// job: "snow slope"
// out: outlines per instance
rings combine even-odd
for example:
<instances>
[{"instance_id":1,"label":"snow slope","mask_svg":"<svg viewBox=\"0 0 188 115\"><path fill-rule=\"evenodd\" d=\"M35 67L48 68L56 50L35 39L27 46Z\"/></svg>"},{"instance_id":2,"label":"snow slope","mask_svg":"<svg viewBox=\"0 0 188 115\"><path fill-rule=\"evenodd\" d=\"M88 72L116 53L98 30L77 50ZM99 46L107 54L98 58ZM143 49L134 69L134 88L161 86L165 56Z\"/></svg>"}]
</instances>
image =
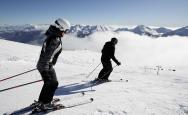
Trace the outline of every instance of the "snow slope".
<instances>
[{"instance_id":1,"label":"snow slope","mask_svg":"<svg viewBox=\"0 0 188 115\"><path fill-rule=\"evenodd\" d=\"M124 79L129 81L127 82L112 82L99 85L92 87L94 91L90 91L90 87L84 82L81 80L90 80L95 78L102 67L101 66L88 78L85 77L100 63L100 50L96 50L95 47L101 48L101 46L107 39L98 39L92 40L88 38L88 41L84 41L76 42L80 44L84 43L93 44L92 48L84 45L89 50L84 50L83 46L75 46L75 50L64 50L60 56L55 67L59 82L59 88L54 96L61 98L73 95L81 91L85 91L87 95L83 98L88 98L93 97L94 101L93 103L72 108L49 113L49 115L61 115L59 114L68 115L184 115L188 114L188 77L187 68L183 64L185 60L176 67L177 72L161 71L159 76L156 75L156 70L144 70L144 63L149 59L148 63L156 59L151 60L150 57L141 53L140 57L134 58L134 54L140 54L136 51L143 51L151 53L152 52L145 50L151 45L145 45L149 43L153 46L154 50L160 49L157 44L163 42L157 41L151 41L147 40L142 42L143 39L136 39L139 36L127 33L128 38L120 37L123 35L117 35L121 41L117 47L117 57L122 61L122 66L116 67L112 73L109 79ZM42 47L7 41L5 40L0 40L0 79L26 71L35 68L39 55L41 48ZM41 82L7 91L0 92L0 114L26 106L32 103L34 99L37 99L42 86L42 82ZM0 89L7 88L16 85L36 80L41 79L40 75L36 70L18 77L0 83ZM184 51L186 47L179 46L176 50L172 49L177 53L179 51ZM95 38L99 38L103 35L99 33L91 37ZM72 45L67 39L63 39L63 42ZM174 54L168 53L166 54L171 54L172 58L170 59L176 59ZM160 55L159 60L164 56L169 59L167 55ZM67 100L62 103L70 103L72 100ZM162 49L167 49L164 51L170 51L162 45ZM136 42L131 38L134 35ZM105 35L109 38L110 33ZM183 43L180 40L177 44ZM171 47L172 42L170 46L168 43L168 47ZM180 52L178 55L183 56ZM140 62L143 58L144 62ZM177 59L175 64L179 62ZM123 50L126 54L122 53ZM123 59L127 56L126 60ZM167 41L162 41L167 43ZM122 43L126 42L126 44Z\"/></svg>"}]
</instances>

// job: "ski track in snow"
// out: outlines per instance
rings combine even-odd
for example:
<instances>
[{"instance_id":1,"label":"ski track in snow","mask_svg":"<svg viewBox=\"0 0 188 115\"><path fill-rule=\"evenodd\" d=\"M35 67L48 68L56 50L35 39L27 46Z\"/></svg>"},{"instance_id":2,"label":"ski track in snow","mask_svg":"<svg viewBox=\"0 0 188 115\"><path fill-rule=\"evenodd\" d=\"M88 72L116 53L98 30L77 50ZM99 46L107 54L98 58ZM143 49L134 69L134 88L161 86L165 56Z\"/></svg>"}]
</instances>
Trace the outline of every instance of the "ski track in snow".
<instances>
[{"instance_id":1,"label":"ski track in snow","mask_svg":"<svg viewBox=\"0 0 188 115\"><path fill-rule=\"evenodd\" d=\"M97 77L98 73L102 67L100 64L99 68L88 78L85 77L96 67L100 61L100 58L92 58L95 57L100 57L100 53L85 50L81 51L63 51L61 55L55 68L58 77L59 83L59 87L55 95L57 97L64 98L62 97L70 96L83 91L86 92L85 98L93 97L95 101L89 104L48 113L50 115L61 115L59 114L68 115L188 115L188 79L186 73L174 73L164 72L157 76L155 72L144 72L138 68L128 68L116 67L110 77L112 79L118 79L122 78L129 81L127 82L113 82L105 83L98 85L92 87L92 91L90 85L86 82L80 82L83 80L91 80ZM0 40L0 79L35 68L37 62L41 47L11 42L3 40ZM32 103L34 99L37 99L40 92L42 86L42 82L41 82L3 92L0 92L0 114L4 113L11 110L15 110L28 105ZM41 79L38 71L34 71L20 76L0 83L0 89L2 89L16 85L36 80Z\"/></svg>"}]
</instances>

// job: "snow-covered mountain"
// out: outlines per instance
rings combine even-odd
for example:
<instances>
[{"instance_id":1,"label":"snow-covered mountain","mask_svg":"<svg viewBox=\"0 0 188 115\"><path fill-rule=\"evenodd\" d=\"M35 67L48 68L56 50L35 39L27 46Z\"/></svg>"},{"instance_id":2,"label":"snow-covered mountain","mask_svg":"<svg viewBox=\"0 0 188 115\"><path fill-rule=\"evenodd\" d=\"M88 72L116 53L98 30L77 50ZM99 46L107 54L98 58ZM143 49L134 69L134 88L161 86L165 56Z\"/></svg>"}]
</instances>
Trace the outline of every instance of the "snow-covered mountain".
<instances>
[{"instance_id":1,"label":"snow-covered mountain","mask_svg":"<svg viewBox=\"0 0 188 115\"><path fill-rule=\"evenodd\" d=\"M30 25L26 24L28 25L21 25L17 26L11 25L6 25L0 26L0 36L5 39L8 40L24 43L34 44L37 45L41 44L45 37L44 35L44 31L47 29L47 25Z\"/></svg>"},{"instance_id":2,"label":"snow-covered mountain","mask_svg":"<svg viewBox=\"0 0 188 115\"><path fill-rule=\"evenodd\" d=\"M158 37L159 35L159 33L153 29L150 28L143 25L140 25L138 26L131 30L131 31L140 35L145 35L154 37Z\"/></svg>"},{"instance_id":3,"label":"snow-covered mountain","mask_svg":"<svg viewBox=\"0 0 188 115\"><path fill-rule=\"evenodd\" d=\"M132 29L124 28L119 28L114 31L117 32L121 32L126 31L133 32L140 35L145 35L153 37L158 37L165 33L173 31L170 29L162 27L158 28L153 28L147 27L143 25L138 25L140 26L136 26L136 27Z\"/></svg>"},{"instance_id":4,"label":"snow-covered mountain","mask_svg":"<svg viewBox=\"0 0 188 115\"><path fill-rule=\"evenodd\" d=\"M132 29L124 28L119 28L114 31L117 32L121 32L126 31L133 32L140 35L144 35L153 37L157 37L161 36L161 34L165 33L170 31L170 29L159 27L161 28L155 28L157 29L151 28L143 25L140 25L136 26L136 27Z\"/></svg>"},{"instance_id":5,"label":"snow-covered mountain","mask_svg":"<svg viewBox=\"0 0 188 115\"><path fill-rule=\"evenodd\" d=\"M125 28L127 27L119 28L118 27L116 28L108 26L94 25L96 26L86 25L74 25L76 26L72 26L70 30L70 33L72 33L76 35L78 36L76 37L80 37L82 38L86 36L88 36L95 32L103 32L107 31L122 32L126 31L133 32L140 35L145 35L154 37L158 37L165 33L173 31L167 28L162 27L154 29L151 28L143 25L136 26L135 28L131 29Z\"/></svg>"},{"instance_id":6,"label":"snow-covered mountain","mask_svg":"<svg viewBox=\"0 0 188 115\"><path fill-rule=\"evenodd\" d=\"M154 29L159 33L164 34L172 31L173 30L163 27L158 28Z\"/></svg>"},{"instance_id":7,"label":"snow-covered mountain","mask_svg":"<svg viewBox=\"0 0 188 115\"><path fill-rule=\"evenodd\" d=\"M46 30L49 26L49 24L44 24L34 25L30 24L20 25L8 25L4 24L6 25L0 25L0 33L6 32L9 33L17 31L22 31L26 32L40 30Z\"/></svg>"},{"instance_id":8,"label":"snow-covered mountain","mask_svg":"<svg viewBox=\"0 0 188 115\"><path fill-rule=\"evenodd\" d=\"M72 25L69 32L74 34L78 37L83 38L86 36L88 36L95 32L102 32L107 31L111 31L114 29L111 27L99 25L92 25L94 26L88 25L74 25L73 27Z\"/></svg>"},{"instance_id":9,"label":"snow-covered mountain","mask_svg":"<svg viewBox=\"0 0 188 115\"><path fill-rule=\"evenodd\" d=\"M0 26L0 37L1 37L7 40L15 41L23 43L36 44L41 44L44 39L45 38L44 33L48 28L49 25L30 25L26 24L28 25L18 25L20 26L6 25ZM97 32L112 31L114 30L114 28L109 26L95 25L72 25L70 29L69 34L72 34L80 38L85 38L83 37L88 36L92 34L93 33Z\"/></svg>"},{"instance_id":10,"label":"snow-covered mountain","mask_svg":"<svg viewBox=\"0 0 188 115\"><path fill-rule=\"evenodd\" d=\"M109 32L107 31L114 32L125 32L127 31L135 33L140 35L144 35L154 37L158 37L162 36L164 37L172 35L187 36L188 36L187 26L173 31L167 28L162 27L160 28L152 28L142 25L136 26L135 28L131 29L124 27L119 28L119 27L108 26L100 25L73 25L70 30L68 34L73 35L79 38L83 38L91 35L95 33L96 32ZM49 25L48 24L44 25L31 25L27 24L25 25L21 25L17 26L11 25L4 25L0 26L0 39L3 39L1 38L8 40L15 41L23 43L35 44L36 45L41 45L43 41L45 38L44 32L48 29Z\"/></svg>"},{"instance_id":11,"label":"snow-covered mountain","mask_svg":"<svg viewBox=\"0 0 188 115\"><path fill-rule=\"evenodd\" d=\"M185 27L184 27L177 29L176 30L165 33L162 35L163 37L176 35L181 36L188 36L188 26L187 26Z\"/></svg>"},{"instance_id":12,"label":"snow-covered mountain","mask_svg":"<svg viewBox=\"0 0 188 115\"><path fill-rule=\"evenodd\" d=\"M131 31L127 28L119 28L115 30L115 32L119 32L126 31Z\"/></svg>"}]
</instances>

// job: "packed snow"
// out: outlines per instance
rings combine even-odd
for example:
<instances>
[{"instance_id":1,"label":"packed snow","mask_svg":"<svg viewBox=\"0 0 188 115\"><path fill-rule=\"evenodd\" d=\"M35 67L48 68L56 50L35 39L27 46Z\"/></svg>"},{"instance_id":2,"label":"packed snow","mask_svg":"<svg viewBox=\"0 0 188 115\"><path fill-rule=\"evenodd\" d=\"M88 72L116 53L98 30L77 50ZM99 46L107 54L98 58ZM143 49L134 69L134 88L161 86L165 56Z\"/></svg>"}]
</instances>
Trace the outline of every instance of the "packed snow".
<instances>
[{"instance_id":1,"label":"packed snow","mask_svg":"<svg viewBox=\"0 0 188 115\"><path fill-rule=\"evenodd\" d=\"M182 37L176 36L163 38L153 39L147 36L142 36L129 32L121 32L117 33L113 32L97 32L84 39L79 39L70 35L65 36L62 40L63 44L63 51L61 54L55 67L56 72L59 82L59 87L54 96L61 98L63 104L74 103L74 100L80 100L84 98L95 98L92 103L71 108L69 108L48 113L50 115L61 115L59 114L68 115L188 115L188 67L187 62L188 56L187 52L188 48L187 41L188 43L188 37ZM0 79L2 79L36 68L36 64L40 53L41 47L37 46L14 42L4 40L0 40ZM20 109L31 104L35 100L37 100L43 83L39 81L38 83L32 84L14 89L0 92L0 114ZM119 41L116 47L116 57L123 65L115 67L109 79L115 80L122 79L126 82L110 82L90 87L87 82L82 82L92 80L97 77L98 73L102 68L101 64L89 77L89 73L100 63L101 50L105 42L109 40L112 37L117 37ZM4 81L0 81L0 90L21 84L42 79L38 71L32 71L32 72ZM67 100L62 100L67 97L83 92L85 92L85 96ZM112 66L116 66L114 62ZM157 67L161 67L159 71Z\"/></svg>"}]
</instances>

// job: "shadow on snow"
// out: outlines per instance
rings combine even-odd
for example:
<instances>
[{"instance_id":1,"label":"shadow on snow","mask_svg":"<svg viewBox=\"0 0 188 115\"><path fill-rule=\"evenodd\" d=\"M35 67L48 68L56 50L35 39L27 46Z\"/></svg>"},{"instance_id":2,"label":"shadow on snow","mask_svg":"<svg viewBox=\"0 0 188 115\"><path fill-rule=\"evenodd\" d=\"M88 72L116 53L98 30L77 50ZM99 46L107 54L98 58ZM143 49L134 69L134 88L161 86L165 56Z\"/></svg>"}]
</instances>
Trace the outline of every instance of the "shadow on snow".
<instances>
[{"instance_id":1,"label":"shadow on snow","mask_svg":"<svg viewBox=\"0 0 188 115\"><path fill-rule=\"evenodd\" d=\"M77 93L86 92L95 91L92 87L100 84L93 84L90 82L85 82L83 83L75 83L71 84L58 87L58 89L57 89L55 94L56 96L63 95L68 95Z\"/></svg>"}]
</instances>

